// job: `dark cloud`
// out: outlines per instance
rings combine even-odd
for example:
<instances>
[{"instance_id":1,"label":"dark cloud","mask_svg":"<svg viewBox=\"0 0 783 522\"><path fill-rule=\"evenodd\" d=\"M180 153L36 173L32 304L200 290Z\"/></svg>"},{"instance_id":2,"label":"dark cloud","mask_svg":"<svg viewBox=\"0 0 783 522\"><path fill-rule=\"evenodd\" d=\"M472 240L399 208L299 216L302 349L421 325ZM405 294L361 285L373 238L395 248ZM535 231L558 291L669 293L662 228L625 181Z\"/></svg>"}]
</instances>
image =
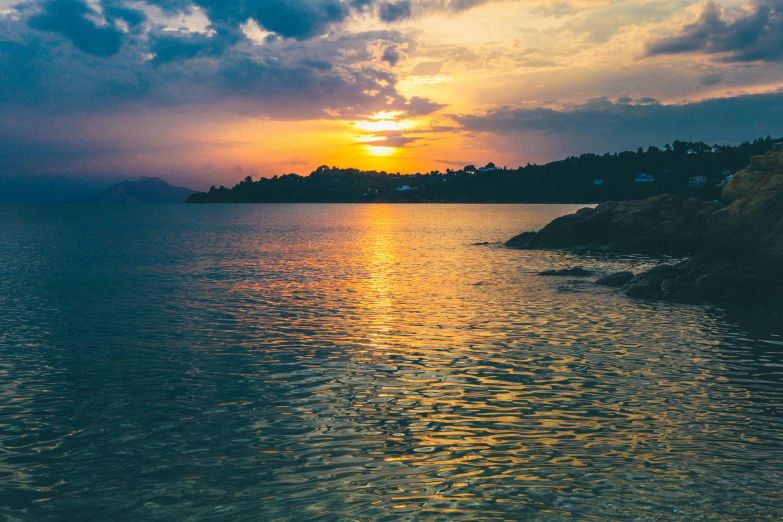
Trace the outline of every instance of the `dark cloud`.
<instances>
[{"instance_id":1,"label":"dark cloud","mask_svg":"<svg viewBox=\"0 0 783 522\"><path fill-rule=\"evenodd\" d=\"M620 96L615 102L622 105L626 104L649 105L658 103L658 100L650 97L644 97L636 99L631 98L626 96ZM602 101L605 99L599 99Z\"/></svg>"},{"instance_id":2,"label":"dark cloud","mask_svg":"<svg viewBox=\"0 0 783 522\"><path fill-rule=\"evenodd\" d=\"M770 62L783 60L783 0L755 0L750 8L733 15L726 13L721 6L711 1L707 2L699 18L694 22L685 26L675 35L649 42L646 49L646 56L692 53L699 53L719 55L720 59L727 62L740 62L763 61Z\"/></svg>"},{"instance_id":3,"label":"dark cloud","mask_svg":"<svg viewBox=\"0 0 783 522\"><path fill-rule=\"evenodd\" d=\"M388 62L392 66L396 66L399 62L401 58L401 54L394 45L386 47L381 57L382 61Z\"/></svg>"},{"instance_id":4,"label":"dark cloud","mask_svg":"<svg viewBox=\"0 0 783 522\"><path fill-rule=\"evenodd\" d=\"M145 14L141 11L128 7L125 3L120 0L104 0L103 7L104 14L108 19L117 21L121 20L127 24L131 30L137 30L147 19Z\"/></svg>"},{"instance_id":5,"label":"dark cloud","mask_svg":"<svg viewBox=\"0 0 783 522\"><path fill-rule=\"evenodd\" d=\"M389 2L381 4L379 10L379 16L382 21L392 23L412 17L412 10L410 2L406 0L403 0L395 3Z\"/></svg>"},{"instance_id":6,"label":"dark cloud","mask_svg":"<svg viewBox=\"0 0 783 522\"><path fill-rule=\"evenodd\" d=\"M29 26L37 30L59 34L72 42L75 47L86 53L97 56L106 57L116 54L122 45L124 33L112 23L99 25L87 15L99 15L80 0L47 0L41 4L42 12L33 16L29 20Z\"/></svg>"},{"instance_id":7,"label":"dark cloud","mask_svg":"<svg viewBox=\"0 0 783 522\"><path fill-rule=\"evenodd\" d=\"M170 32L153 36L150 42L150 51L154 56L152 63L158 65L184 60L189 60L200 57L213 57L222 55L230 45L236 43L238 37L232 33L211 35L184 31Z\"/></svg>"},{"instance_id":8,"label":"dark cloud","mask_svg":"<svg viewBox=\"0 0 783 522\"><path fill-rule=\"evenodd\" d=\"M708 73L703 75L702 75L700 79L700 83L705 86L710 86L715 85L721 82L725 79L721 74L715 73Z\"/></svg>"},{"instance_id":9,"label":"dark cloud","mask_svg":"<svg viewBox=\"0 0 783 522\"><path fill-rule=\"evenodd\" d=\"M324 60L320 60L308 58L304 58L300 63L304 66L321 71L328 71L333 68L333 64L328 61Z\"/></svg>"},{"instance_id":10,"label":"dark cloud","mask_svg":"<svg viewBox=\"0 0 783 522\"><path fill-rule=\"evenodd\" d=\"M337 24L344 22L354 10L363 8L364 3L360 2L347 3L340 0L248 0L240 1L218 0L194 0L190 1L178 0L148 0L148 3L159 7L169 14L189 11L191 5L198 7L206 13L213 28L238 31L239 26L251 19L255 20L262 28L288 38L303 40L324 34Z\"/></svg>"},{"instance_id":11,"label":"dark cloud","mask_svg":"<svg viewBox=\"0 0 783 522\"><path fill-rule=\"evenodd\" d=\"M764 135L780 135L783 118L783 93L778 93L739 96L730 98L719 98L677 105L629 103L627 98L614 102L606 98L600 98L566 110L557 110L546 108L524 108L504 107L482 114L452 116L465 130L503 136L512 135L542 135L556 142L563 153L593 152L603 150L619 150L636 147L640 144L661 144L676 139L697 139L709 142L736 142Z\"/></svg>"},{"instance_id":12,"label":"dark cloud","mask_svg":"<svg viewBox=\"0 0 783 522\"><path fill-rule=\"evenodd\" d=\"M414 96L403 105L402 108L406 113L407 116L411 117L415 117L428 115L446 107L446 105L437 103L425 98Z\"/></svg>"}]
</instances>

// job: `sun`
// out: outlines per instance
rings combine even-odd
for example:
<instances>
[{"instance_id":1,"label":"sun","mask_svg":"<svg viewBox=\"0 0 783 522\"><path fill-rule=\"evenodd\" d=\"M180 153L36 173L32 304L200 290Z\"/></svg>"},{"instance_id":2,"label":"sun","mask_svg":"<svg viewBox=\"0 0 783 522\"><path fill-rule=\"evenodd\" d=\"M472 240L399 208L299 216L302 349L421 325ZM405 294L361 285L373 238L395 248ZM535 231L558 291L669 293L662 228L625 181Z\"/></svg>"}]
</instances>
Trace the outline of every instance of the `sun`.
<instances>
[{"instance_id":1,"label":"sun","mask_svg":"<svg viewBox=\"0 0 783 522\"><path fill-rule=\"evenodd\" d=\"M381 157L386 157L395 154L396 149L392 147L381 146L375 145L368 145L367 148L368 153L370 156Z\"/></svg>"}]
</instances>

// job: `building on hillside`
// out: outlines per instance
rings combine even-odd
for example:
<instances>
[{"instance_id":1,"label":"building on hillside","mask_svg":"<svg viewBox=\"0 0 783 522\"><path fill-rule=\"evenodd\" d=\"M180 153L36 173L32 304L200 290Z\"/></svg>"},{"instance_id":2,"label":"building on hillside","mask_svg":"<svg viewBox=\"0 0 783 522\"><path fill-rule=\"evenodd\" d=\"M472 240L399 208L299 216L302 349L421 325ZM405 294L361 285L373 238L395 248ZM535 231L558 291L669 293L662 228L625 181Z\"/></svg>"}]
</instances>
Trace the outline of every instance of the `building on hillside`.
<instances>
[{"instance_id":1,"label":"building on hillside","mask_svg":"<svg viewBox=\"0 0 783 522\"><path fill-rule=\"evenodd\" d=\"M404 185L396 189L399 192L411 191L411 187L408 185Z\"/></svg>"},{"instance_id":2,"label":"building on hillside","mask_svg":"<svg viewBox=\"0 0 783 522\"><path fill-rule=\"evenodd\" d=\"M694 176L689 179L688 184L689 188L696 188L706 186L709 180L706 176Z\"/></svg>"},{"instance_id":3,"label":"building on hillside","mask_svg":"<svg viewBox=\"0 0 783 522\"><path fill-rule=\"evenodd\" d=\"M603 186L605 183L606 182L602 179L596 179L591 183L595 186Z\"/></svg>"},{"instance_id":4,"label":"building on hillside","mask_svg":"<svg viewBox=\"0 0 783 522\"><path fill-rule=\"evenodd\" d=\"M718 188L723 188L733 179L733 175L731 172L727 171L723 173L724 178L715 186Z\"/></svg>"},{"instance_id":5,"label":"building on hillside","mask_svg":"<svg viewBox=\"0 0 783 522\"><path fill-rule=\"evenodd\" d=\"M655 182L655 176L644 172L640 172L636 177L635 176L634 183L646 183L650 184Z\"/></svg>"}]
</instances>

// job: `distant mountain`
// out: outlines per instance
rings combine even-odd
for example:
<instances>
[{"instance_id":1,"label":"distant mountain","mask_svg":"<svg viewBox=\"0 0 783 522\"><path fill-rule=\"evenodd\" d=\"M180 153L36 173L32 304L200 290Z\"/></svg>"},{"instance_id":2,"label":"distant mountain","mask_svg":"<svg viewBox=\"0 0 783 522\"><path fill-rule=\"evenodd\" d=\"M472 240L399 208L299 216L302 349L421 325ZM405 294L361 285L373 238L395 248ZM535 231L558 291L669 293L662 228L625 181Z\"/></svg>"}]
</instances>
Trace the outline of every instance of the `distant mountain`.
<instances>
[{"instance_id":1,"label":"distant mountain","mask_svg":"<svg viewBox=\"0 0 783 522\"><path fill-rule=\"evenodd\" d=\"M182 203L197 191L187 188L174 186L159 178L142 178L137 181L125 181L112 186L92 197L87 199L86 202L93 203Z\"/></svg>"}]
</instances>

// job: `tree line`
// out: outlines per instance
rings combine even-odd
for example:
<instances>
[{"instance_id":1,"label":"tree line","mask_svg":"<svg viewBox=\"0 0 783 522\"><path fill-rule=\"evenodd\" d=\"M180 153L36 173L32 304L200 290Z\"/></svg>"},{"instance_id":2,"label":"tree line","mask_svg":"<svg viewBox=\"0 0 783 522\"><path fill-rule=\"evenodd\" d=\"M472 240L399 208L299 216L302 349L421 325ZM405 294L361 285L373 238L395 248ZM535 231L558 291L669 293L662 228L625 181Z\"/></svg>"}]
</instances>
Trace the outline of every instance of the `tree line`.
<instances>
[{"instance_id":1,"label":"tree line","mask_svg":"<svg viewBox=\"0 0 783 522\"><path fill-rule=\"evenodd\" d=\"M481 169L469 164L462 169L410 174L392 173L322 166L307 176L292 174L254 180L249 176L231 188L212 186L208 192L193 194L187 203L390 202L523 203L580 203L638 199L665 193L716 200L722 191L719 185L726 175L745 168L752 157L780 147L780 141L768 136L735 146L711 145L701 142L676 141L661 148L653 146L611 154L584 154L541 165L531 164L517 168L498 167L491 163ZM646 173L653 181L645 183L635 181L639 173ZM701 185L695 186L688 181L704 175Z\"/></svg>"}]
</instances>

